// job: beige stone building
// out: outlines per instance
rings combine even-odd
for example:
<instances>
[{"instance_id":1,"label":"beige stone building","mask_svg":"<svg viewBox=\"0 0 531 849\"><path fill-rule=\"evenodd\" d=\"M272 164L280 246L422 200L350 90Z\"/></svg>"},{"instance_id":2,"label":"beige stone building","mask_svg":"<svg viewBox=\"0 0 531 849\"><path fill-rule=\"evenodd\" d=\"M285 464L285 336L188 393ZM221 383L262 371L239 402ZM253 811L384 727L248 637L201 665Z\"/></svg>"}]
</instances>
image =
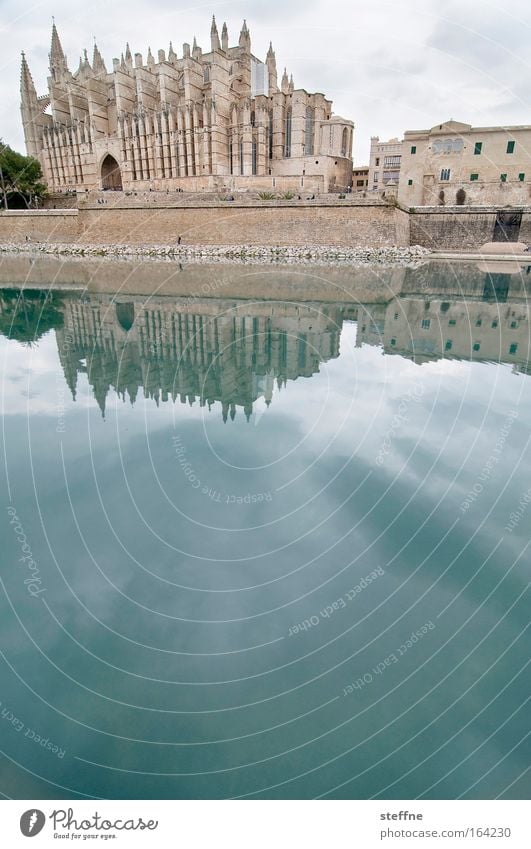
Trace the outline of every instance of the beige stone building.
<instances>
[{"instance_id":1,"label":"beige stone building","mask_svg":"<svg viewBox=\"0 0 531 849\"><path fill-rule=\"evenodd\" d=\"M493 127L476 127L455 121L447 121L428 130L406 131L403 143L398 198L401 204L411 207L426 205L495 205L500 207L529 205L531 201L531 126Z\"/></svg>"},{"instance_id":2,"label":"beige stone building","mask_svg":"<svg viewBox=\"0 0 531 849\"><path fill-rule=\"evenodd\" d=\"M352 192L360 192L367 191L369 180L369 166L354 166L353 170L352 185Z\"/></svg>"},{"instance_id":3,"label":"beige stone building","mask_svg":"<svg viewBox=\"0 0 531 849\"><path fill-rule=\"evenodd\" d=\"M373 136L371 140L369 165L368 186L371 191L384 191L386 186L390 183L398 184L400 175L402 148L402 142L397 138L393 138L386 142L381 142L378 136Z\"/></svg>"},{"instance_id":4,"label":"beige stone building","mask_svg":"<svg viewBox=\"0 0 531 849\"><path fill-rule=\"evenodd\" d=\"M278 80L275 54L271 44L264 62L251 53L251 37L245 20L236 46L229 46L229 35L225 23L220 34L213 18L208 52L203 52L194 38L193 46L184 43L180 57L169 42L169 51L159 50L156 59L149 48L145 58L128 47L109 71L95 44L91 63L85 50L77 71L70 71L56 28L53 24L47 94L39 97L23 54L21 78L21 111L28 154L40 159L46 181L52 190L74 189L81 191L94 189L215 191L245 189L339 191L351 185L353 123L333 114L331 101L322 94L296 87L286 70Z\"/></svg>"}]
</instances>

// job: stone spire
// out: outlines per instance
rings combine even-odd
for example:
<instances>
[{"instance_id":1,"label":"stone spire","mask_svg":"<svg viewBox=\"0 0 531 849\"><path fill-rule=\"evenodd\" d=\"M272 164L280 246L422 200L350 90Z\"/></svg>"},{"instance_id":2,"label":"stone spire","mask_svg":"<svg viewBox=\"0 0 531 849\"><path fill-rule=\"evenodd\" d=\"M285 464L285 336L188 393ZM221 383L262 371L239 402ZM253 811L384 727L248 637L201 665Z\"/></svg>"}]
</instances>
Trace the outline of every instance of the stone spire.
<instances>
[{"instance_id":1,"label":"stone spire","mask_svg":"<svg viewBox=\"0 0 531 849\"><path fill-rule=\"evenodd\" d=\"M250 52L251 44L250 33L247 26L246 20L244 19L239 39L239 46L247 52Z\"/></svg>"},{"instance_id":2,"label":"stone spire","mask_svg":"<svg viewBox=\"0 0 531 849\"><path fill-rule=\"evenodd\" d=\"M211 40L211 48L212 52L220 50L221 46L217 27L214 14L212 18L211 33L210 32Z\"/></svg>"},{"instance_id":3,"label":"stone spire","mask_svg":"<svg viewBox=\"0 0 531 849\"><path fill-rule=\"evenodd\" d=\"M289 81L286 68L284 68L284 72L282 77L281 86L281 90L284 94L288 94L289 92Z\"/></svg>"},{"instance_id":4,"label":"stone spire","mask_svg":"<svg viewBox=\"0 0 531 849\"><path fill-rule=\"evenodd\" d=\"M24 52L22 52L21 74L20 79L21 111L26 147L28 155L37 157L39 153L38 134L36 119L40 112L38 99L35 87Z\"/></svg>"},{"instance_id":5,"label":"stone spire","mask_svg":"<svg viewBox=\"0 0 531 849\"><path fill-rule=\"evenodd\" d=\"M49 58L50 71L53 78L57 80L62 76L68 72L67 61L60 41L55 23L53 19L52 31L51 48Z\"/></svg>"},{"instance_id":6,"label":"stone spire","mask_svg":"<svg viewBox=\"0 0 531 849\"><path fill-rule=\"evenodd\" d=\"M127 67L125 61L123 51L121 54L120 67L120 69L123 71L127 71Z\"/></svg>"},{"instance_id":7,"label":"stone spire","mask_svg":"<svg viewBox=\"0 0 531 849\"><path fill-rule=\"evenodd\" d=\"M126 66L127 64L128 69L132 70L133 66L133 59L129 44L127 41L126 45L125 60Z\"/></svg>"},{"instance_id":8,"label":"stone spire","mask_svg":"<svg viewBox=\"0 0 531 849\"><path fill-rule=\"evenodd\" d=\"M32 77L24 52L22 52L21 74L20 79L20 89L22 101L27 100L28 102L35 103L37 102L37 96L35 86Z\"/></svg>"},{"instance_id":9,"label":"stone spire","mask_svg":"<svg viewBox=\"0 0 531 849\"><path fill-rule=\"evenodd\" d=\"M86 48L83 53L83 57L80 57L80 60L78 72L78 80L84 81L92 76L92 69L89 62Z\"/></svg>"},{"instance_id":10,"label":"stone spire","mask_svg":"<svg viewBox=\"0 0 531 849\"><path fill-rule=\"evenodd\" d=\"M267 53L266 64L268 70L269 84L269 93L272 94L278 90L277 72L275 52L274 51L271 42Z\"/></svg>"},{"instance_id":11,"label":"stone spire","mask_svg":"<svg viewBox=\"0 0 531 849\"><path fill-rule=\"evenodd\" d=\"M192 49L192 57L197 60L201 57L202 53L202 49L198 46L197 41L195 35L194 37Z\"/></svg>"},{"instance_id":12,"label":"stone spire","mask_svg":"<svg viewBox=\"0 0 531 849\"><path fill-rule=\"evenodd\" d=\"M96 76L105 75L107 74L107 70L103 59L97 45L96 41L94 41L93 57L92 66L93 71Z\"/></svg>"},{"instance_id":13,"label":"stone spire","mask_svg":"<svg viewBox=\"0 0 531 849\"><path fill-rule=\"evenodd\" d=\"M168 55L168 61L171 63L177 61L177 55L173 48L172 43L170 40Z\"/></svg>"},{"instance_id":14,"label":"stone spire","mask_svg":"<svg viewBox=\"0 0 531 849\"><path fill-rule=\"evenodd\" d=\"M289 91L291 94L294 90L294 83L293 76L291 73L289 83Z\"/></svg>"},{"instance_id":15,"label":"stone spire","mask_svg":"<svg viewBox=\"0 0 531 849\"><path fill-rule=\"evenodd\" d=\"M148 47L147 58L147 66L150 68L154 67L155 63L155 61L150 47Z\"/></svg>"},{"instance_id":16,"label":"stone spire","mask_svg":"<svg viewBox=\"0 0 531 849\"><path fill-rule=\"evenodd\" d=\"M226 52L229 48L228 31L226 22L223 23L223 24L221 40L222 48Z\"/></svg>"}]
</instances>

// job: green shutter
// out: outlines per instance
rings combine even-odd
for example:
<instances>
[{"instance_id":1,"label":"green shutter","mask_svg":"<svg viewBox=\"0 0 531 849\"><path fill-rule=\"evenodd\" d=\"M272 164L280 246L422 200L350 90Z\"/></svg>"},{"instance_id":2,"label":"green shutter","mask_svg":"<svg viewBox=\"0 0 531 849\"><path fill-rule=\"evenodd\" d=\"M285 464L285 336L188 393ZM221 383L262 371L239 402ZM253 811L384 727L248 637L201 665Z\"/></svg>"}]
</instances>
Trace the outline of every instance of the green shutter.
<instances>
[{"instance_id":1,"label":"green shutter","mask_svg":"<svg viewBox=\"0 0 531 849\"><path fill-rule=\"evenodd\" d=\"M512 154L514 152L515 148L515 141L513 140L507 142L507 152L508 154Z\"/></svg>"},{"instance_id":2,"label":"green shutter","mask_svg":"<svg viewBox=\"0 0 531 849\"><path fill-rule=\"evenodd\" d=\"M474 155L478 155L481 154L482 148L482 142L476 142L475 144L474 151Z\"/></svg>"}]
</instances>

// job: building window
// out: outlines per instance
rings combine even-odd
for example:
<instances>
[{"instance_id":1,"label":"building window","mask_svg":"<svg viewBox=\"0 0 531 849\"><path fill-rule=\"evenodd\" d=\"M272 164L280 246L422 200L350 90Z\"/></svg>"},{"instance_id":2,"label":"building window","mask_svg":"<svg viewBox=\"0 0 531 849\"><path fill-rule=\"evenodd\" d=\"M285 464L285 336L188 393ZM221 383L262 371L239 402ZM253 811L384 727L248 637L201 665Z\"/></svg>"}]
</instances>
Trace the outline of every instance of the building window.
<instances>
[{"instance_id":1,"label":"building window","mask_svg":"<svg viewBox=\"0 0 531 849\"><path fill-rule=\"evenodd\" d=\"M244 159L243 144L243 140L240 140L239 144L239 148L240 170L240 175L244 175Z\"/></svg>"},{"instance_id":2,"label":"building window","mask_svg":"<svg viewBox=\"0 0 531 849\"><path fill-rule=\"evenodd\" d=\"M269 136L268 140L269 146L269 159L273 159L273 110L269 110Z\"/></svg>"},{"instance_id":3,"label":"building window","mask_svg":"<svg viewBox=\"0 0 531 849\"><path fill-rule=\"evenodd\" d=\"M416 146L411 146L411 153L412 155L416 154L417 150Z\"/></svg>"},{"instance_id":4,"label":"building window","mask_svg":"<svg viewBox=\"0 0 531 849\"><path fill-rule=\"evenodd\" d=\"M445 345L445 349L446 351L451 350L452 346L452 340L447 340Z\"/></svg>"},{"instance_id":5,"label":"building window","mask_svg":"<svg viewBox=\"0 0 531 849\"><path fill-rule=\"evenodd\" d=\"M472 173L470 176L470 181L477 181L479 177L478 173Z\"/></svg>"},{"instance_id":6,"label":"building window","mask_svg":"<svg viewBox=\"0 0 531 849\"><path fill-rule=\"evenodd\" d=\"M482 324L482 319L480 318L479 317L476 321L476 327L480 327Z\"/></svg>"},{"instance_id":7,"label":"building window","mask_svg":"<svg viewBox=\"0 0 531 849\"><path fill-rule=\"evenodd\" d=\"M252 143L252 175L257 175L257 143L256 138L253 138Z\"/></svg>"},{"instance_id":8,"label":"building window","mask_svg":"<svg viewBox=\"0 0 531 849\"><path fill-rule=\"evenodd\" d=\"M447 168L442 168L444 169L441 169L440 177L440 181L450 181L451 169Z\"/></svg>"},{"instance_id":9,"label":"building window","mask_svg":"<svg viewBox=\"0 0 531 849\"><path fill-rule=\"evenodd\" d=\"M400 167L401 161L401 155L394 155L392 156L386 156L384 159L384 167L395 168Z\"/></svg>"},{"instance_id":10,"label":"building window","mask_svg":"<svg viewBox=\"0 0 531 849\"><path fill-rule=\"evenodd\" d=\"M391 346L395 346L396 344L396 338L392 337L390 341Z\"/></svg>"},{"instance_id":11,"label":"building window","mask_svg":"<svg viewBox=\"0 0 531 849\"><path fill-rule=\"evenodd\" d=\"M482 142L476 142L474 148L474 155L478 155L481 154L482 150Z\"/></svg>"},{"instance_id":12,"label":"building window","mask_svg":"<svg viewBox=\"0 0 531 849\"><path fill-rule=\"evenodd\" d=\"M412 186L413 185L413 181L412 179L408 179L408 186Z\"/></svg>"},{"instance_id":13,"label":"building window","mask_svg":"<svg viewBox=\"0 0 531 849\"><path fill-rule=\"evenodd\" d=\"M502 182L507 182L507 173L502 173L500 176L501 183Z\"/></svg>"},{"instance_id":14,"label":"building window","mask_svg":"<svg viewBox=\"0 0 531 849\"><path fill-rule=\"evenodd\" d=\"M393 171L385 171L384 169L383 176L383 183L386 184L391 181L398 182L400 174L399 170Z\"/></svg>"},{"instance_id":15,"label":"building window","mask_svg":"<svg viewBox=\"0 0 531 849\"><path fill-rule=\"evenodd\" d=\"M312 107L307 107L305 119L305 155L313 155L314 151L314 111Z\"/></svg>"},{"instance_id":16,"label":"building window","mask_svg":"<svg viewBox=\"0 0 531 849\"><path fill-rule=\"evenodd\" d=\"M431 320L429 319L423 319L421 323L421 326L423 330L427 330L429 329L431 324Z\"/></svg>"},{"instance_id":17,"label":"building window","mask_svg":"<svg viewBox=\"0 0 531 849\"><path fill-rule=\"evenodd\" d=\"M443 154L460 153L463 148L463 140L458 138L459 139L438 139L432 143L432 152L435 154Z\"/></svg>"},{"instance_id":18,"label":"building window","mask_svg":"<svg viewBox=\"0 0 531 849\"><path fill-rule=\"evenodd\" d=\"M511 329L517 329L518 327L518 322L513 320L510 324Z\"/></svg>"},{"instance_id":19,"label":"building window","mask_svg":"<svg viewBox=\"0 0 531 849\"><path fill-rule=\"evenodd\" d=\"M399 316L399 313L395 313L394 316L394 320L398 320Z\"/></svg>"},{"instance_id":20,"label":"building window","mask_svg":"<svg viewBox=\"0 0 531 849\"><path fill-rule=\"evenodd\" d=\"M507 153L510 154L514 153L515 147L515 141L513 140L507 142Z\"/></svg>"},{"instance_id":21,"label":"building window","mask_svg":"<svg viewBox=\"0 0 531 849\"><path fill-rule=\"evenodd\" d=\"M480 350L480 344L479 342L475 342L473 346L473 351L475 351L476 352Z\"/></svg>"},{"instance_id":22,"label":"building window","mask_svg":"<svg viewBox=\"0 0 531 849\"><path fill-rule=\"evenodd\" d=\"M377 168L380 164L380 158L377 157L375 160L375 165Z\"/></svg>"},{"instance_id":23,"label":"building window","mask_svg":"<svg viewBox=\"0 0 531 849\"><path fill-rule=\"evenodd\" d=\"M525 178L525 173L522 172L518 174L518 179L520 182L524 182Z\"/></svg>"},{"instance_id":24,"label":"building window","mask_svg":"<svg viewBox=\"0 0 531 849\"><path fill-rule=\"evenodd\" d=\"M285 128L285 140L284 155L287 159L291 157L291 147L292 125L292 110L290 106L286 111Z\"/></svg>"},{"instance_id":25,"label":"building window","mask_svg":"<svg viewBox=\"0 0 531 849\"><path fill-rule=\"evenodd\" d=\"M210 66L205 64L204 69L204 82L207 83L210 81Z\"/></svg>"},{"instance_id":26,"label":"building window","mask_svg":"<svg viewBox=\"0 0 531 849\"><path fill-rule=\"evenodd\" d=\"M449 326L456 326L456 319L449 319L449 323L448 321Z\"/></svg>"},{"instance_id":27,"label":"building window","mask_svg":"<svg viewBox=\"0 0 531 849\"><path fill-rule=\"evenodd\" d=\"M364 185L364 180L357 180L357 184L356 182L357 187L363 187Z\"/></svg>"},{"instance_id":28,"label":"building window","mask_svg":"<svg viewBox=\"0 0 531 849\"><path fill-rule=\"evenodd\" d=\"M497 328L498 326L498 322L497 320L493 320L491 326L493 328Z\"/></svg>"},{"instance_id":29,"label":"building window","mask_svg":"<svg viewBox=\"0 0 531 849\"><path fill-rule=\"evenodd\" d=\"M518 345L517 343L511 343L510 347L509 348L509 354L513 355L517 353Z\"/></svg>"},{"instance_id":30,"label":"building window","mask_svg":"<svg viewBox=\"0 0 531 849\"><path fill-rule=\"evenodd\" d=\"M250 114L250 124L253 129L256 125L256 114L254 110L252 110Z\"/></svg>"}]
</instances>

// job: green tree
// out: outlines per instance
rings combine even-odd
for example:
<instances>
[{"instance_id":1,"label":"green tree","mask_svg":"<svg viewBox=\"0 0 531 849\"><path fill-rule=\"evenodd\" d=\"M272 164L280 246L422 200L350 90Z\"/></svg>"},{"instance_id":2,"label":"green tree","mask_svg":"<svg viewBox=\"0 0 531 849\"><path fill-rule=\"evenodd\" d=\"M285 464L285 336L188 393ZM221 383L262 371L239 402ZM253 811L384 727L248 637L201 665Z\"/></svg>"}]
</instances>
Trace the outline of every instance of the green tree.
<instances>
[{"instance_id":1,"label":"green tree","mask_svg":"<svg viewBox=\"0 0 531 849\"><path fill-rule=\"evenodd\" d=\"M27 289L23 290L5 289L0 291L0 335L28 344L36 342L51 329L59 329L63 326L64 318L64 304L58 292L53 292Z\"/></svg>"},{"instance_id":2,"label":"green tree","mask_svg":"<svg viewBox=\"0 0 531 849\"><path fill-rule=\"evenodd\" d=\"M42 173L40 164L36 159L20 154L0 140L0 204L6 209L18 203L21 199L27 208L35 207L39 199L43 197L46 191L46 187L42 182Z\"/></svg>"}]
</instances>

